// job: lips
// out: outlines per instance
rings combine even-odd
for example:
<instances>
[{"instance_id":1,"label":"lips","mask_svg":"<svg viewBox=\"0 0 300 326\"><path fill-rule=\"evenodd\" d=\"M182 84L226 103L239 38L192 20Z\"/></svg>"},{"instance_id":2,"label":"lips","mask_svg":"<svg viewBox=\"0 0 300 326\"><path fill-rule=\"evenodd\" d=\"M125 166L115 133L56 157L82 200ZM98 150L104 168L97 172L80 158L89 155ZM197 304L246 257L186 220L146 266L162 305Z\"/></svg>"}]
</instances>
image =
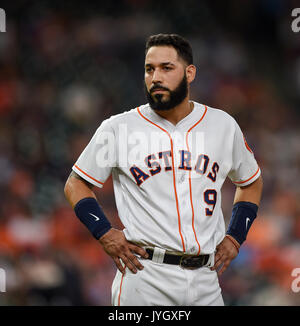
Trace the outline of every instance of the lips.
<instances>
[{"instance_id":1,"label":"lips","mask_svg":"<svg viewBox=\"0 0 300 326\"><path fill-rule=\"evenodd\" d=\"M160 92L164 92L168 90L161 88L156 88L152 90L151 89L151 93Z\"/></svg>"},{"instance_id":2,"label":"lips","mask_svg":"<svg viewBox=\"0 0 300 326\"><path fill-rule=\"evenodd\" d=\"M152 93L165 92L166 90L161 89L157 89L153 91L152 92Z\"/></svg>"}]
</instances>

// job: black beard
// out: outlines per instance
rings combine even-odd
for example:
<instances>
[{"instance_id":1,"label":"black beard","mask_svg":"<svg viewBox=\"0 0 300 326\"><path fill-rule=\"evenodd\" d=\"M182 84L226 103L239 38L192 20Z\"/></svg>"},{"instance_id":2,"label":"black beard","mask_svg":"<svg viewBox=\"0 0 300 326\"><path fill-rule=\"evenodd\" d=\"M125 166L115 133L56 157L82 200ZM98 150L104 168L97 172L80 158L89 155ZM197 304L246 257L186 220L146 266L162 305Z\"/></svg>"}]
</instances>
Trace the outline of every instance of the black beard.
<instances>
[{"instance_id":1,"label":"black beard","mask_svg":"<svg viewBox=\"0 0 300 326\"><path fill-rule=\"evenodd\" d=\"M151 94L147 89L145 82L144 83L144 91L147 99L150 106L153 110L161 111L165 111L170 110L177 106L178 105L183 102L183 101L186 97L188 93L188 85L186 75L184 74L183 78L175 90L171 91L168 89L158 84L153 87L152 91L156 88L161 88L168 91L169 93L169 99L165 101L162 101L163 94L156 94L154 95L155 99L154 100Z\"/></svg>"}]
</instances>

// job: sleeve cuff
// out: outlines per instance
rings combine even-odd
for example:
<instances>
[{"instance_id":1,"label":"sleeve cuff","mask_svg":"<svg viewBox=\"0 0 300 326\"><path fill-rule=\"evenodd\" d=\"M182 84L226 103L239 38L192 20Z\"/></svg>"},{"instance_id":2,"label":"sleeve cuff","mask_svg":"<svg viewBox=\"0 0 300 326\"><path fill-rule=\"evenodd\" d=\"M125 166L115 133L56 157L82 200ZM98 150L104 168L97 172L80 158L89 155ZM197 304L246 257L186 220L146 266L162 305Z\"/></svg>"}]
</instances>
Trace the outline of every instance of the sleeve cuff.
<instances>
[{"instance_id":1,"label":"sleeve cuff","mask_svg":"<svg viewBox=\"0 0 300 326\"><path fill-rule=\"evenodd\" d=\"M259 167L258 168L254 174L250 177L244 180L238 181L232 181L235 185L241 187L249 185L259 178L260 174L261 176L261 171Z\"/></svg>"},{"instance_id":2,"label":"sleeve cuff","mask_svg":"<svg viewBox=\"0 0 300 326\"><path fill-rule=\"evenodd\" d=\"M100 188L102 188L104 184L104 182L102 182L94 178L88 174L80 168L75 164L72 168L72 170L78 174L81 177L90 183Z\"/></svg>"}]
</instances>

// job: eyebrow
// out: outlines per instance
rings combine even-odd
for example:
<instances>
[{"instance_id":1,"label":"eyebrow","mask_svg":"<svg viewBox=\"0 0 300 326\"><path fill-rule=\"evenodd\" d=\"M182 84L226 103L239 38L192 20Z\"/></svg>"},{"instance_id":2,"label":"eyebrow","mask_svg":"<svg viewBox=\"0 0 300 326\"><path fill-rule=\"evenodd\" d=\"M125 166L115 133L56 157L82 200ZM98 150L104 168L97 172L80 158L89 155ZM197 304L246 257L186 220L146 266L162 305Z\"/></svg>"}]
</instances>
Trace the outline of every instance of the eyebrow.
<instances>
[{"instance_id":1,"label":"eyebrow","mask_svg":"<svg viewBox=\"0 0 300 326\"><path fill-rule=\"evenodd\" d=\"M176 65L171 62L163 62L159 64L159 66L163 66L170 65L174 66ZM148 64L145 64L145 67L153 66L154 65L150 63L146 63Z\"/></svg>"}]
</instances>

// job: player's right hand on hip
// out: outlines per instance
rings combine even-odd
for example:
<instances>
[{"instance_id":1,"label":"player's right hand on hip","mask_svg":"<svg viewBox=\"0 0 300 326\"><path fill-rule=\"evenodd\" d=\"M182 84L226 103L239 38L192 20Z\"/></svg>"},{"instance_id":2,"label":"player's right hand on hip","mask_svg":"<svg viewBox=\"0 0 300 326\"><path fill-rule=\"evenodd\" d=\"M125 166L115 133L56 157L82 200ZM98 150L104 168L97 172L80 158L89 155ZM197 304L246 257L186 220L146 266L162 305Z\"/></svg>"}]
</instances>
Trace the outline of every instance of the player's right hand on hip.
<instances>
[{"instance_id":1,"label":"player's right hand on hip","mask_svg":"<svg viewBox=\"0 0 300 326\"><path fill-rule=\"evenodd\" d=\"M100 238L99 241L106 253L111 256L120 272L123 274L125 274L126 267L130 269L131 272L136 273L144 268L138 259L135 254L137 254L144 258L148 258L148 253L142 248L128 241L125 237L124 233L120 230L112 228Z\"/></svg>"}]
</instances>

